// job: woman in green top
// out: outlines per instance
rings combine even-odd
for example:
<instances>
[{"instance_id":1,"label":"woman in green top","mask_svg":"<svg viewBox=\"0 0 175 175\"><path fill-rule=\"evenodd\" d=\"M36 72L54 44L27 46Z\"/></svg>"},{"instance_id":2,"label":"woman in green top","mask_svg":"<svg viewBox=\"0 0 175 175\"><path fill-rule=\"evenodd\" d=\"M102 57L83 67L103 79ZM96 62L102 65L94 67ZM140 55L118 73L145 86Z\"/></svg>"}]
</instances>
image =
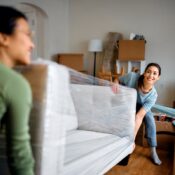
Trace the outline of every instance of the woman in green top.
<instances>
[{"instance_id":1,"label":"woman in green top","mask_svg":"<svg viewBox=\"0 0 175 175\"><path fill-rule=\"evenodd\" d=\"M25 15L17 10L11 7L4 6L0 6L0 76L0 119L4 126L5 124L6 134L6 142L8 162L9 167L12 175L33 175L34 173L33 166L34 168L34 161L31 149L30 141L29 128L28 122L32 99L31 96L31 90L29 85L25 79L19 74L12 69L15 65L26 65L30 63L31 50L35 47L31 39L31 34L27 19Z\"/></svg>"}]
</instances>

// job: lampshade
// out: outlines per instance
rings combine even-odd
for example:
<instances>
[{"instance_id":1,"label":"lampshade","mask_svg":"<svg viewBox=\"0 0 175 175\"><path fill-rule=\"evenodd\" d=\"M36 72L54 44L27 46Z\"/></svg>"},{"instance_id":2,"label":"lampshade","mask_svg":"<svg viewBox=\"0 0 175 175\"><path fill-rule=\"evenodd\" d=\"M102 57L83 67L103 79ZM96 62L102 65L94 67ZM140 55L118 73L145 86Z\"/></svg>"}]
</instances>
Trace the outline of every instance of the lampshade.
<instances>
[{"instance_id":1,"label":"lampshade","mask_svg":"<svg viewBox=\"0 0 175 175\"><path fill-rule=\"evenodd\" d=\"M101 52L102 50L102 41L98 39L92 39L94 40L90 40L89 44L88 49L90 52Z\"/></svg>"}]
</instances>

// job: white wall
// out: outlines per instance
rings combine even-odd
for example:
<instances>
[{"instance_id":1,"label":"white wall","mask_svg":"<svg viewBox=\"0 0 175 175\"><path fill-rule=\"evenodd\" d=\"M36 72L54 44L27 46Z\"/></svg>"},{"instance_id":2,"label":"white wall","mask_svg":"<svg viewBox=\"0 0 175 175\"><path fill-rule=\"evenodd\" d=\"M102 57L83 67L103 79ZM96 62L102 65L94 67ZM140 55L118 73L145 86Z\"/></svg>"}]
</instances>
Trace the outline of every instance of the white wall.
<instances>
[{"instance_id":1,"label":"white wall","mask_svg":"<svg viewBox=\"0 0 175 175\"><path fill-rule=\"evenodd\" d=\"M159 94L158 102L167 105L172 106L172 101L175 100L175 80L174 76L175 72L175 33L175 1L173 0L113 0L70 0L70 8L69 12L70 18L70 22L69 26L70 32L69 36L70 42L69 41L70 52L81 52L85 54L85 60L89 66L88 69L92 70L93 65L86 60L92 61L93 55L89 54L87 50L87 45L89 40L95 38L99 38L104 40L108 32L112 31L122 33L125 38L129 38L129 35L131 32L136 33L143 34L147 40L146 49L146 63L152 62L156 62L160 64L162 68L162 75L159 81L156 86Z\"/></svg>"}]
</instances>

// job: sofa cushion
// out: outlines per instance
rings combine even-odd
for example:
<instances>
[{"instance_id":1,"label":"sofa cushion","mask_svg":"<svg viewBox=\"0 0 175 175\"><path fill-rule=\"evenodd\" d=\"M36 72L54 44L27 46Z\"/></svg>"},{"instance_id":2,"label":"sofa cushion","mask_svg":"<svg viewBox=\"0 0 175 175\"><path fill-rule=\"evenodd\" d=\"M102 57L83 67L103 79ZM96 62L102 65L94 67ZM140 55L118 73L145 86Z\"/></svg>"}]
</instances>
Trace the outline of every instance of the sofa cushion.
<instances>
[{"instance_id":1,"label":"sofa cushion","mask_svg":"<svg viewBox=\"0 0 175 175\"><path fill-rule=\"evenodd\" d=\"M111 87L86 85L72 84L71 87L71 91L78 118L78 128L82 130L96 131L105 133L109 133L117 135L121 137L129 136L132 140L134 136L134 132L136 101L136 91L133 89L121 86L120 86L119 90L116 94L112 92Z\"/></svg>"},{"instance_id":2,"label":"sofa cushion","mask_svg":"<svg viewBox=\"0 0 175 175\"><path fill-rule=\"evenodd\" d=\"M66 175L70 175L74 174L78 175L103 174L115 165L125 157L132 152L133 146L131 142L125 137L121 138L117 136L109 134L96 132L79 130L75 130L67 133L66 140L65 156L64 165L64 169L63 174Z\"/></svg>"}]
</instances>

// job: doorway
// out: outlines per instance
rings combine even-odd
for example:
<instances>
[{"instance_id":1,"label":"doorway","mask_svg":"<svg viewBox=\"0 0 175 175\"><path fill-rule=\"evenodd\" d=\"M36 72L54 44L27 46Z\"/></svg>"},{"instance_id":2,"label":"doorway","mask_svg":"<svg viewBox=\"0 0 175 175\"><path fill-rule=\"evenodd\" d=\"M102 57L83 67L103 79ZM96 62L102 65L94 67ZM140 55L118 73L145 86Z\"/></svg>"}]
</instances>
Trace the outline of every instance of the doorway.
<instances>
[{"instance_id":1,"label":"doorway","mask_svg":"<svg viewBox=\"0 0 175 175\"><path fill-rule=\"evenodd\" d=\"M21 11L27 16L30 27L34 35L33 37L33 41L35 45L35 48L34 48L31 56L32 60L36 60L37 58L41 58L46 59L48 56L49 55L48 50L49 50L46 42L47 40L47 27L48 25L46 24L48 20L48 17L44 10L32 4L26 3L20 3L15 7Z\"/></svg>"}]
</instances>

